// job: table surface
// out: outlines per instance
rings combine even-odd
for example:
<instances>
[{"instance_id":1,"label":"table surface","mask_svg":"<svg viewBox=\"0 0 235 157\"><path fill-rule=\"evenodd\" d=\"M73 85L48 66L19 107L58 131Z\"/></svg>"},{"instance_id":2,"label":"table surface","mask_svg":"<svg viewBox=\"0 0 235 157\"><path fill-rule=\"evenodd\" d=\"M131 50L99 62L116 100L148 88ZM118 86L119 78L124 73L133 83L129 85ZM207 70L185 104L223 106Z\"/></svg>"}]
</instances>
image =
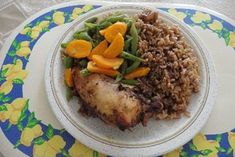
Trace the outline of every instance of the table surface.
<instances>
[{"instance_id":1,"label":"table surface","mask_svg":"<svg viewBox=\"0 0 235 157\"><path fill-rule=\"evenodd\" d=\"M67 1L72 1L70 0L40 0L36 1L30 0L0 0L0 22L1 20L0 27L0 48L1 48L4 42L14 28L15 28L26 19L36 12L47 7ZM227 16L233 19L235 19L235 14L234 10L235 6L235 0L113 0L111 1L128 2L137 2L142 1L140 2L163 3L167 3L188 4L195 5L208 8L214 10Z\"/></svg>"},{"instance_id":2,"label":"table surface","mask_svg":"<svg viewBox=\"0 0 235 157\"><path fill-rule=\"evenodd\" d=\"M0 0L0 48L1 48L4 42L13 30L21 23L33 14L38 11L47 7L64 2L70 0L40 0L36 1L30 0ZM181 0L141 0L141 2L147 2L156 3L154 2L163 3L167 3L188 4L195 5L208 8L223 14L232 19L235 20L235 14L234 10L235 6L235 0ZM139 2L140 0L117 0L115 1L124 2ZM2 157L1 152L0 153L0 157Z\"/></svg>"}]
</instances>

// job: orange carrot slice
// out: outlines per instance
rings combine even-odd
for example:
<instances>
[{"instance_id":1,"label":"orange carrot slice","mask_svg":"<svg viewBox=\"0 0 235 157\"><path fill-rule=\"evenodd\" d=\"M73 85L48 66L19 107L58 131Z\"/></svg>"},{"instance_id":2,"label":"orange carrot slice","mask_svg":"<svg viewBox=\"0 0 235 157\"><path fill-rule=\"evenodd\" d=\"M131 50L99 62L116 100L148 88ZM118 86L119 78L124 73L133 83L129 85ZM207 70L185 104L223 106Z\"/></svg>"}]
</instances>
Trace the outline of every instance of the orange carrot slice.
<instances>
[{"instance_id":1,"label":"orange carrot slice","mask_svg":"<svg viewBox=\"0 0 235 157\"><path fill-rule=\"evenodd\" d=\"M91 42L84 40L74 40L72 41L67 45L66 50L66 54L70 56L70 57L79 58L83 58L89 56L90 52L91 52L92 46Z\"/></svg>"},{"instance_id":2,"label":"orange carrot slice","mask_svg":"<svg viewBox=\"0 0 235 157\"><path fill-rule=\"evenodd\" d=\"M108 48L104 51L103 56L107 58L114 58L118 56L123 50L124 46L124 39L121 33L118 33L114 39L113 41Z\"/></svg>"},{"instance_id":3,"label":"orange carrot slice","mask_svg":"<svg viewBox=\"0 0 235 157\"><path fill-rule=\"evenodd\" d=\"M94 54L98 55L102 55L107 48L108 46L108 42L105 40L104 40L98 44L95 48L93 48L89 56L87 57L91 60L92 59L92 55L96 55Z\"/></svg>"},{"instance_id":4,"label":"orange carrot slice","mask_svg":"<svg viewBox=\"0 0 235 157\"><path fill-rule=\"evenodd\" d=\"M96 64L97 66L103 68L107 68L118 69L123 62L125 60L122 58L114 58L112 59L106 58L100 55L94 55L93 54L92 59Z\"/></svg>"},{"instance_id":5,"label":"orange carrot slice","mask_svg":"<svg viewBox=\"0 0 235 157\"><path fill-rule=\"evenodd\" d=\"M89 61L87 67L87 69L91 72L103 74L113 77L117 75L118 74L120 73L116 70L110 69L101 68L95 65L95 63L91 61Z\"/></svg>"},{"instance_id":6,"label":"orange carrot slice","mask_svg":"<svg viewBox=\"0 0 235 157\"><path fill-rule=\"evenodd\" d=\"M103 36L104 36L107 29L107 28L104 29L99 31L99 33Z\"/></svg>"},{"instance_id":7,"label":"orange carrot slice","mask_svg":"<svg viewBox=\"0 0 235 157\"><path fill-rule=\"evenodd\" d=\"M64 76L65 82L68 87L73 87L73 83L72 74L71 68L66 68L64 72Z\"/></svg>"},{"instance_id":8,"label":"orange carrot slice","mask_svg":"<svg viewBox=\"0 0 235 157\"><path fill-rule=\"evenodd\" d=\"M130 79L135 79L136 78L145 76L149 73L150 69L149 67L140 67L131 72L125 75L124 78L129 80Z\"/></svg>"},{"instance_id":9,"label":"orange carrot slice","mask_svg":"<svg viewBox=\"0 0 235 157\"><path fill-rule=\"evenodd\" d=\"M118 33L121 33L123 37L125 35L127 28L127 24L123 22L117 22L107 28L100 31L100 34L104 36L105 36L105 38L108 42L112 42Z\"/></svg>"}]
</instances>

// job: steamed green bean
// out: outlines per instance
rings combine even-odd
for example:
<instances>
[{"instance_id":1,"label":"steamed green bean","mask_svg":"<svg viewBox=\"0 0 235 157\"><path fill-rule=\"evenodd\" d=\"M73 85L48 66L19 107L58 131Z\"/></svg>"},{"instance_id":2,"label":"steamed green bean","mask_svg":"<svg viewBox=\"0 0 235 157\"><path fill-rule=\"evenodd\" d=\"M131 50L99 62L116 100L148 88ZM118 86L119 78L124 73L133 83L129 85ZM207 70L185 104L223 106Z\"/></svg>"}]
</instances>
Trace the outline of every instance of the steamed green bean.
<instances>
[{"instance_id":1,"label":"steamed green bean","mask_svg":"<svg viewBox=\"0 0 235 157\"><path fill-rule=\"evenodd\" d=\"M141 62L139 61L135 61L133 64L126 69L125 73L129 73L136 69L138 66L139 68L139 66Z\"/></svg>"},{"instance_id":2,"label":"steamed green bean","mask_svg":"<svg viewBox=\"0 0 235 157\"><path fill-rule=\"evenodd\" d=\"M142 62L145 60L141 58L133 55L124 51L121 53L121 57L134 61L138 61Z\"/></svg>"},{"instance_id":3,"label":"steamed green bean","mask_svg":"<svg viewBox=\"0 0 235 157\"><path fill-rule=\"evenodd\" d=\"M138 46L138 34L137 30L135 26L135 23L133 23L130 29L130 33L132 37L131 46L131 53L135 55L136 55L137 50Z\"/></svg>"}]
</instances>

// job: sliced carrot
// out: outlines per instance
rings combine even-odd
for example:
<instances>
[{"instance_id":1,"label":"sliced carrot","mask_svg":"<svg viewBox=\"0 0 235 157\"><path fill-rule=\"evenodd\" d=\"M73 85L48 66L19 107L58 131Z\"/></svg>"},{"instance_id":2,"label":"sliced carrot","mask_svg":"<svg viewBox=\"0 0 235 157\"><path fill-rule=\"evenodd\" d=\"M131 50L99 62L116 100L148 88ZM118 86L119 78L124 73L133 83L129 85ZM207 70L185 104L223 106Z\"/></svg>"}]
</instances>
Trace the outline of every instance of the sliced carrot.
<instances>
[{"instance_id":1,"label":"sliced carrot","mask_svg":"<svg viewBox=\"0 0 235 157\"><path fill-rule=\"evenodd\" d=\"M92 59L92 55L98 54L96 55L102 55L107 48L108 46L108 42L105 40L104 40L98 44L95 48L93 48L89 56L87 57L91 60Z\"/></svg>"},{"instance_id":2,"label":"sliced carrot","mask_svg":"<svg viewBox=\"0 0 235 157\"><path fill-rule=\"evenodd\" d=\"M113 77L117 75L118 74L120 73L116 70L110 69L101 68L95 65L95 63L91 61L89 61L87 67L87 69L91 72L103 74Z\"/></svg>"},{"instance_id":3,"label":"sliced carrot","mask_svg":"<svg viewBox=\"0 0 235 157\"><path fill-rule=\"evenodd\" d=\"M103 36L104 36L106 31L108 28L106 28L104 29L99 31L99 33Z\"/></svg>"},{"instance_id":4,"label":"sliced carrot","mask_svg":"<svg viewBox=\"0 0 235 157\"><path fill-rule=\"evenodd\" d=\"M118 56L123 50L124 46L124 39L122 35L123 34L118 33L108 48L104 51L103 56L107 58L114 58Z\"/></svg>"},{"instance_id":5,"label":"sliced carrot","mask_svg":"<svg viewBox=\"0 0 235 157\"><path fill-rule=\"evenodd\" d=\"M79 58L83 58L89 56L90 53L92 49L92 45L91 42L84 40L74 40L70 42L69 42L66 48L66 54L70 56L70 57Z\"/></svg>"},{"instance_id":6,"label":"sliced carrot","mask_svg":"<svg viewBox=\"0 0 235 157\"><path fill-rule=\"evenodd\" d=\"M106 58L100 55L94 55L93 54L92 59L96 64L97 66L103 68L107 68L118 69L123 62L125 60L122 58L114 58L112 59Z\"/></svg>"},{"instance_id":7,"label":"sliced carrot","mask_svg":"<svg viewBox=\"0 0 235 157\"><path fill-rule=\"evenodd\" d=\"M71 68L66 68L64 72L64 76L65 82L68 87L73 87L73 83L72 74Z\"/></svg>"},{"instance_id":8,"label":"sliced carrot","mask_svg":"<svg viewBox=\"0 0 235 157\"><path fill-rule=\"evenodd\" d=\"M112 42L118 33L121 33L123 37L125 35L127 28L127 24L123 22L117 22L107 28L100 31L100 34L104 36L105 36L105 38L108 42Z\"/></svg>"},{"instance_id":9,"label":"sliced carrot","mask_svg":"<svg viewBox=\"0 0 235 157\"><path fill-rule=\"evenodd\" d=\"M129 80L130 79L135 79L136 78L145 76L149 73L150 69L149 67L140 67L131 72L125 75L124 78Z\"/></svg>"}]
</instances>

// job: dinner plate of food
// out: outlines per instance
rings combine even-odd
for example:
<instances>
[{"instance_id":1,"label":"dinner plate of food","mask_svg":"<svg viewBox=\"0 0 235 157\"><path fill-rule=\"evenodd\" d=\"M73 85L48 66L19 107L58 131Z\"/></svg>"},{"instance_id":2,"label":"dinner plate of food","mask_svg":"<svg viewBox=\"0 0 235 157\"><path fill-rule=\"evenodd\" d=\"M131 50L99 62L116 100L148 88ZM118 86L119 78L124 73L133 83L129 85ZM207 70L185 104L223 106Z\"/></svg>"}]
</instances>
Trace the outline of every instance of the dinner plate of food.
<instances>
[{"instance_id":1,"label":"dinner plate of food","mask_svg":"<svg viewBox=\"0 0 235 157\"><path fill-rule=\"evenodd\" d=\"M85 145L105 154L116 156L154 156L163 154L177 148L192 139L204 125L208 118L212 108L216 91L216 80L213 62L205 46L194 31L183 23L167 13L157 9L138 5L121 4L107 6L93 10L74 21L52 48L48 58L45 74L45 84L49 102L52 109L57 118L69 133Z\"/></svg>"}]
</instances>

